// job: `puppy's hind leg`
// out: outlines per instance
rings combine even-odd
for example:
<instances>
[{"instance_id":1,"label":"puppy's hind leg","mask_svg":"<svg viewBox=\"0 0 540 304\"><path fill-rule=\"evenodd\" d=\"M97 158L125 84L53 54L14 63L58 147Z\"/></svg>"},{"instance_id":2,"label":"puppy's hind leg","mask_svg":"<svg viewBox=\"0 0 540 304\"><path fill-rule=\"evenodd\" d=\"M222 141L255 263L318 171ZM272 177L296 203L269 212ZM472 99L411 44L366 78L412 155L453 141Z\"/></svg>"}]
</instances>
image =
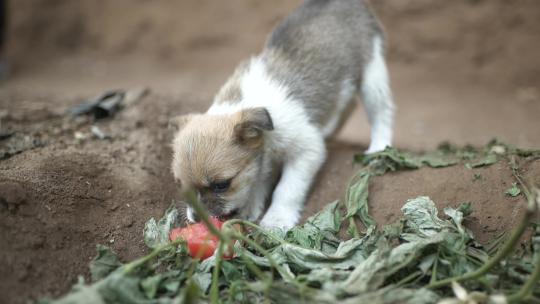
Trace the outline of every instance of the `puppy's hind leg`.
<instances>
[{"instance_id":1,"label":"puppy's hind leg","mask_svg":"<svg viewBox=\"0 0 540 304\"><path fill-rule=\"evenodd\" d=\"M365 153L373 153L379 151L384 150L386 146L391 146L393 133L394 106L390 87L387 67L385 62L383 41L381 36L378 35L373 37L372 48L372 52L370 60L365 67L363 74L363 82L361 86L361 93L371 127L371 142L369 148Z\"/></svg>"}]
</instances>

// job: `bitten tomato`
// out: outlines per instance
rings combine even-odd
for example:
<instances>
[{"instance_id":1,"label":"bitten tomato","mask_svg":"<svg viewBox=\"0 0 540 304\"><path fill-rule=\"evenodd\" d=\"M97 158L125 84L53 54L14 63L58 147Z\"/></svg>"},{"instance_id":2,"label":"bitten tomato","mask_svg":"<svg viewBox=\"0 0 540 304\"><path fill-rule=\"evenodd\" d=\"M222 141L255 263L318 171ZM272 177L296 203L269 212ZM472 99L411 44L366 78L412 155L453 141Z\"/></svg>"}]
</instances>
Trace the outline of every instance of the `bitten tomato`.
<instances>
[{"instance_id":1,"label":"bitten tomato","mask_svg":"<svg viewBox=\"0 0 540 304\"><path fill-rule=\"evenodd\" d=\"M190 255L195 258L206 259L213 255L219 244L219 238L211 233L204 223L200 222L181 228L172 229L169 235L170 240L174 241L180 238L186 240L187 245ZM216 228L222 230L223 222L216 218L210 218L211 222ZM231 250L225 250L222 258L228 259L232 258L233 254Z\"/></svg>"}]
</instances>

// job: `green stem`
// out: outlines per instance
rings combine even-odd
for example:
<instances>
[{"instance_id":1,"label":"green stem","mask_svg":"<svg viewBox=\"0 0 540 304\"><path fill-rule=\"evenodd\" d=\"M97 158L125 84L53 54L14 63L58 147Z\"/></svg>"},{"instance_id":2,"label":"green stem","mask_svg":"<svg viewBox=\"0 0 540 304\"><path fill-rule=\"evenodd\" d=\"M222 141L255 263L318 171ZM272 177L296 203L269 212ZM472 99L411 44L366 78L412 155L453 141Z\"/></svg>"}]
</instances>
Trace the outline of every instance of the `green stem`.
<instances>
[{"instance_id":1,"label":"green stem","mask_svg":"<svg viewBox=\"0 0 540 304\"><path fill-rule=\"evenodd\" d=\"M522 179L520 174L518 170L518 168L512 168L512 172L514 176L520 185L524 193L527 198L531 198L533 195L527 186Z\"/></svg>"},{"instance_id":2,"label":"green stem","mask_svg":"<svg viewBox=\"0 0 540 304\"><path fill-rule=\"evenodd\" d=\"M188 267L187 278L192 278L194 273L196 269L200 263L200 260L195 258L196 259L192 259L192 261L189 268Z\"/></svg>"},{"instance_id":3,"label":"green stem","mask_svg":"<svg viewBox=\"0 0 540 304\"><path fill-rule=\"evenodd\" d=\"M267 250L266 250L258 244L245 236L240 234L236 234L235 237L245 242L254 248L266 257L271 265L281 274L286 276L286 279L292 282L295 279L289 275L275 260Z\"/></svg>"},{"instance_id":4,"label":"green stem","mask_svg":"<svg viewBox=\"0 0 540 304\"><path fill-rule=\"evenodd\" d=\"M435 259L432 271L432 274L430 279L430 283L432 283L436 282L437 279L437 275L438 263L440 253L440 249L437 250L437 255Z\"/></svg>"},{"instance_id":5,"label":"green stem","mask_svg":"<svg viewBox=\"0 0 540 304\"><path fill-rule=\"evenodd\" d=\"M540 280L540 255L537 259L535 268L533 272L523 287L516 293L508 297L508 302L510 303L519 302L527 300L527 298L531 296L533 290Z\"/></svg>"},{"instance_id":6,"label":"green stem","mask_svg":"<svg viewBox=\"0 0 540 304\"><path fill-rule=\"evenodd\" d=\"M354 217L350 217L349 220L349 230L348 228L349 235L352 231L352 237L355 238L360 238L360 234L357 227L355 222Z\"/></svg>"},{"instance_id":7,"label":"green stem","mask_svg":"<svg viewBox=\"0 0 540 304\"><path fill-rule=\"evenodd\" d=\"M534 216L536 212L536 202L530 197L528 206L525 212L524 218L514 230L507 241L498 252L481 267L475 271L458 276L449 278L442 280L433 282L428 285L427 288L436 289L452 283L454 281L459 282L474 279L484 275L490 271L494 267L499 264L499 262L510 254L514 249L531 220Z\"/></svg>"},{"instance_id":8,"label":"green stem","mask_svg":"<svg viewBox=\"0 0 540 304\"><path fill-rule=\"evenodd\" d=\"M272 285L273 281L273 277L271 273L268 277L267 277L261 269L248 258L244 255L243 254L239 256L244 260L244 262L250 271L251 270L257 277L257 278L265 284L264 295L265 299L267 299L267 297L269 290Z\"/></svg>"},{"instance_id":9,"label":"green stem","mask_svg":"<svg viewBox=\"0 0 540 304\"><path fill-rule=\"evenodd\" d=\"M396 286L401 287L411 282L411 281L415 281L417 279L422 276L422 272L418 271L415 271L404 278L397 283L396 282Z\"/></svg>"},{"instance_id":10,"label":"green stem","mask_svg":"<svg viewBox=\"0 0 540 304\"><path fill-rule=\"evenodd\" d=\"M215 265L213 269L212 280L210 292L210 303L215 304L219 303L219 275L221 268L221 264L223 249L225 243L223 242L219 242L219 247L218 245L217 253L215 256Z\"/></svg>"},{"instance_id":11,"label":"green stem","mask_svg":"<svg viewBox=\"0 0 540 304\"><path fill-rule=\"evenodd\" d=\"M271 276L270 278L266 277L266 276L263 271L248 258L244 255L240 255L240 256L246 264L246 265L251 272L255 274L259 280L266 282L267 281L272 281L272 280Z\"/></svg>"},{"instance_id":12,"label":"green stem","mask_svg":"<svg viewBox=\"0 0 540 304\"><path fill-rule=\"evenodd\" d=\"M494 291L493 287L492 286L492 282L488 282L490 281L485 277L482 278L477 281L484 287L488 294L492 294Z\"/></svg>"},{"instance_id":13,"label":"green stem","mask_svg":"<svg viewBox=\"0 0 540 304\"><path fill-rule=\"evenodd\" d=\"M537 285L540 280L540 254L537 258L535 267L532 273L522 288L516 293L508 297L508 302L511 303L519 302L527 300L532 294L533 289ZM536 203L540 206L540 196L537 192ZM538 190L535 191L538 192Z\"/></svg>"},{"instance_id":14,"label":"green stem","mask_svg":"<svg viewBox=\"0 0 540 304\"><path fill-rule=\"evenodd\" d=\"M157 256L162 252L172 247L175 247L184 242L186 242L183 240L177 240L170 243L161 246L156 248L149 254L127 264L122 267L123 274L127 274L134 270L135 269L145 264Z\"/></svg>"},{"instance_id":15,"label":"green stem","mask_svg":"<svg viewBox=\"0 0 540 304\"><path fill-rule=\"evenodd\" d=\"M236 219L231 219L233 220L229 220L223 224L223 230L225 227L229 228L235 224L240 224L246 226L248 226L260 232L271 239L279 243L280 244L286 244L287 242L274 236L274 235L270 233L266 230L258 225L248 221L244 220Z\"/></svg>"}]
</instances>

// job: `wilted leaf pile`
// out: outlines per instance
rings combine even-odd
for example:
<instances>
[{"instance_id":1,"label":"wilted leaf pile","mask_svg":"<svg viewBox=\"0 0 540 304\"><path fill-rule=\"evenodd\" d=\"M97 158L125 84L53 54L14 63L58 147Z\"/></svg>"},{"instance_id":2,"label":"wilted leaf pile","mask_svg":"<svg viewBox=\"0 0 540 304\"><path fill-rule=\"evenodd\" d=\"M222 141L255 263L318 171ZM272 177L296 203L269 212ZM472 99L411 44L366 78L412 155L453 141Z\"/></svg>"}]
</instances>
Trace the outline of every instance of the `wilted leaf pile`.
<instances>
[{"instance_id":1,"label":"wilted leaf pile","mask_svg":"<svg viewBox=\"0 0 540 304\"><path fill-rule=\"evenodd\" d=\"M74 287L72 292L59 300L41 302L48 303L344 303L435 303L446 297L446 303L464 303L528 301L540 301L540 265L540 229L530 223L531 216L520 226L536 228L528 247L510 256L515 234L506 239L506 244L485 248L476 243L472 234L462 223L471 210L471 204L463 204L458 209L447 208L440 214L431 198L422 196L404 202L401 220L385 227L378 227L368 213L368 187L370 177L392 170L415 169L423 166L442 167L461 163L470 168L494 163L510 154L528 157L539 157L540 153L515 149L494 142L483 149L457 149L447 146L432 153L411 155L391 148L376 154L357 158L366 165L352 180L343 203L333 202L302 225L285 232L264 230L254 224L236 220L229 221L224 226L240 223L246 228L242 234L234 229L223 229L219 238L226 241L237 240L234 247L236 258L224 261L218 253L203 262L188 257L184 243L170 243L167 237L179 213L172 206L159 222L152 219L145 226L144 241L153 250L151 254L133 262L121 264L113 253L102 246L98 246L98 254L91 266L93 283L88 284L82 281ZM533 213L536 203L534 193L528 191L529 211ZM347 240L340 239L337 234L348 225L351 238ZM363 231L354 224L356 219L363 223Z\"/></svg>"}]
</instances>

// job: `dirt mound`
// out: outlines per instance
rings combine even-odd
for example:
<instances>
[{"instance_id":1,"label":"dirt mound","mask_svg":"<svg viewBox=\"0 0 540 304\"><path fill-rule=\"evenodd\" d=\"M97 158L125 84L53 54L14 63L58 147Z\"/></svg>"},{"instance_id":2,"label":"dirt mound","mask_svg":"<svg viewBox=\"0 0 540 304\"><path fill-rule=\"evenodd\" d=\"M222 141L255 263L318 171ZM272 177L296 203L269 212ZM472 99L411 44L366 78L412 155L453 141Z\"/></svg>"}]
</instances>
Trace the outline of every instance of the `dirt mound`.
<instances>
[{"instance_id":1,"label":"dirt mound","mask_svg":"<svg viewBox=\"0 0 540 304\"><path fill-rule=\"evenodd\" d=\"M166 129L156 119L136 119L153 107L149 99L144 102L112 121L96 124L104 130L117 130L111 142L91 138L79 143L67 136L56 137L50 145L14 156L0 163L2 178L0 182L0 242L5 245L0 253L0 267L4 280L0 290L5 299L15 302L43 296L57 296L67 291L81 273L88 279L88 262L95 255L95 244L106 244L112 247L124 261L143 255L145 249L141 234L145 221L152 217L159 217L178 194L168 169L170 157L167 145L169 138ZM370 206L372 214L379 224L391 223L401 216L400 208L407 199L422 195L431 196L439 207L456 206L465 200L473 203L475 221L468 223L480 242L486 243L497 235L513 226L518 220L524 205L523 197L511 198L504 194L515 180L507 164L503 161L494 166L471 170L461 165L443 169L425 169L389 174L374 179L370 187ZM360 167L352 165L352 158L361 148L335 143L331 147L330 160L323 169L304 213L303 219L317 212L327 203L342 197L348 180ZM540 161L523 163L525 175L540 181ZM76 129L84 133L88 126L83 124Z\"/></svg>"},{"instance_id":2,"label":"dirt mound","mask_svg":"<svg viewBox=\"0 0 540 304\"><path fill-rule=\"evenodd\" d=\"M96 244L108 244L117 249L124 259L132 259L142 254L145 248L141 236L142 227L149 216L158 216L172 201L175 191L167 164L170 152L165 144L166 131L156 118L157 112L147 115L150 103L124 113L117 121L104 122L99 126L113 138L110 142L88 138L82 142L72 137L72 133L54 135L54 124L51 120L40 121L42 135L48 139L47 147L28 151L1 162L0 198L0 242L4 245L0 255L2 278L12 278L4 282L1 293L4 299L21 300L46 295L55 296L66 290L70 282L74 282L79 274L87 273L87 264L94 254ZM66 128L88 134L88 125L67 124ZM150 119L155 123L150 127L144 126ZM114 129L119 133L128 135L116 135ZM31 121L37 117L27 117ZM9 117L4 123L10 123Z\"/></svg>"}]
</instances>

